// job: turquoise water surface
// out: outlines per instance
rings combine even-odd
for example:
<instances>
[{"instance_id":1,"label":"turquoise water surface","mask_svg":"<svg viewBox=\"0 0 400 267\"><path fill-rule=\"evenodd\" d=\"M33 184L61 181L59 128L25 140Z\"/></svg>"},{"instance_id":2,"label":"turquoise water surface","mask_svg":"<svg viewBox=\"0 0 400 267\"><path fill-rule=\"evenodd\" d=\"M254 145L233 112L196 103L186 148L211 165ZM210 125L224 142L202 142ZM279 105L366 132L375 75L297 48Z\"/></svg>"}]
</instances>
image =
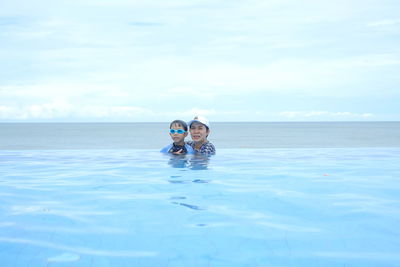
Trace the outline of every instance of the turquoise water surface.
<instances>
[{"instance_id":1,"label":"turquoise water surface","mask_svg":"<svg viewBox=\"0 0 400 267\"><path fill-rule=\"evenodd\" d=\"M400 148L347 148L299 149L219 149L217 155L210 158L194 157L177 157L161 154L154 150L0 150L0 266L225 266L400 266L400 220Z\"/></svg>"}]
</instances>

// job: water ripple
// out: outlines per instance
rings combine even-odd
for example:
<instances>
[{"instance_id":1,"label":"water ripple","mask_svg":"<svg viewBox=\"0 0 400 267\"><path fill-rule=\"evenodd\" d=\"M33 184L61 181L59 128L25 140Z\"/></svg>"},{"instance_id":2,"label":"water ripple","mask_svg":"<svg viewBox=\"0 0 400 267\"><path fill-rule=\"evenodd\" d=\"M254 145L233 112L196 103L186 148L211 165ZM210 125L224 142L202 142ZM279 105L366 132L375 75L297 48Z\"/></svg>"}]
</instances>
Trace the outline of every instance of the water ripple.
<instances>
[{"instance_id":1,"label":"water ripple","mask_svg":"<svg viewBox=\"0 0 400 267\"><path fill-rule=\"evenodd\" d=\"M111 250L100 250L92 248L86 247L68 246L60 244L55 243L36 240L24 239L18 238L14 238L0 237L0 241L4 242L13 243L26 244L34 246L63 250L65 251L88 255L106 256L113 257L155 257L158 253L154 251L148 251L126 250L113 251Z\"/></svg>"}]
</instances>

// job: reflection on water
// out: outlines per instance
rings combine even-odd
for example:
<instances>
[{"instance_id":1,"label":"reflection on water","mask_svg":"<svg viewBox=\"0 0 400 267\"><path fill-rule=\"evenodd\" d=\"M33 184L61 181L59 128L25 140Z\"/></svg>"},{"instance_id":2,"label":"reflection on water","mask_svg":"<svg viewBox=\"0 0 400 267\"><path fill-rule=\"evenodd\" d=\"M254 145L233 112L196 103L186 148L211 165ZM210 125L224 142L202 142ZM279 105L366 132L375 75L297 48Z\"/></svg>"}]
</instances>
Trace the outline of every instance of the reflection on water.
<instances>
[{"instance_id":1,"label":"reflection on water","mask_svg":"<svg viewBox=\"0 0 400 267\"><path fill-rule=\"evenodd\" d=\"M207 158L198 155L176 156L163 155L157 151L8 151L0 152L0 252L1 266L25 267L66 266L82 267L123 266L305 266L400 266L399 246L400 186L399 149L290 149L246 150L219 150L218 155Z\"/></svg>"},{"instance_id":2,"label":"reflection on water","mask_svg":"<svg viewBox=\"0 0 400 267\"><path fill-rule=\"evenodd\" d=\"M194 170L204 170L208 168L209 160L210 160L210 156L200 155L202 154L188 155L178 155L170 154L170 157L168 163L170 165L174 168L186 168Z\"/></svg>"},{"instance_id":3,"label":"reflection on water","mask_svg":"<svg viewBox=\"0 0 400 267\"><path fill-rule=\"evenodd\" d=\"M208 168L208 164L210 160L210 156L200 155L178 155L170 154L168 164L175 168L185 168L193 170L205 170ZM201 179L183 179L183 177L179 175L171 175L168 183L174 184L203 183L209 183L209 181ZM177 197L172 197L171 200L181 200L186 202L176 201L171 201L172 204L188 208L192 210L201 211L205 209L197 205L186 203L187 197L183 196L179 196Z\"/></svg>"},{"instance_id":4,"label":"reflection on water","mask_svg":"<svg viewBox=\"0 0 400 267\"><path fill-rule=\"evenodd\" d=\"M180 202L171 202L174 204L179 205L195 210L203 210L203 209L196 205L189 204Z\"/></svg>"}]
</instances>

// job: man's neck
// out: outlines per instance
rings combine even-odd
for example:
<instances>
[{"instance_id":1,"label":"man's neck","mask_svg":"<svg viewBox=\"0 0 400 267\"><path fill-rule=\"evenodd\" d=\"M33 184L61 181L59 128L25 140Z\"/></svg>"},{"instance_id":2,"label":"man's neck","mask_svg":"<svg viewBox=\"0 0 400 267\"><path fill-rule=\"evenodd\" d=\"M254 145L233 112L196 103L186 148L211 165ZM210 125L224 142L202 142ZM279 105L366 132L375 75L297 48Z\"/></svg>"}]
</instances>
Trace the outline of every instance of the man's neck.
<instances>
[{"instance_id":1,"label":"man's neck","mask_svg":"<svg viewBox=\"0 0 400 267\"><path fill-rule=\"evenodd\" d=\"M201 148L201 147L203 144L209 142L206 140L201 140L203 141L195 142L195 146L197 149Z\"/></svg>"}]
</instances>

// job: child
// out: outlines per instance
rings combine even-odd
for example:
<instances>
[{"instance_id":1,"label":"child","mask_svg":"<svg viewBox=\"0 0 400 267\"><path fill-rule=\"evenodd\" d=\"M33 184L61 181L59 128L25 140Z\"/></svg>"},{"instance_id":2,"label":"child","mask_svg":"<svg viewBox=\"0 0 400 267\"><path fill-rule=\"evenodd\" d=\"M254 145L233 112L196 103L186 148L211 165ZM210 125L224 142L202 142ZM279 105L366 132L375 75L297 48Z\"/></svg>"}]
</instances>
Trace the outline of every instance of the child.
<instances>
[{"instance_id":1,"label":"child","mask_svg":"<svg viewBox=\"0 0 400 267\"><path fill-rule=\"evenodd\" d=\"M188 123L192 140L186 143L191 146L195 151L196 152L205 155L214 155L216 151L214 145L207 140L207 138L210 132L209 121L205 118L200 116L196 116L195 118Z\"/></svg>"},{"instance_id":2,"label":"child","mask_svg":"<svg viewBox=\"0 0 400 267\"><path fill-rule=\"evenodd\" d=\"M194 151L192 147L186 144L184 140L185 138L188 134L187 130L188 130L187 124L184 121L180 120L175 120L170 123L170 129L169 133L173 141L173 143L163 148L160 152L164 153L181 154L194 154Z\"/></svg>"}]
</instances>

